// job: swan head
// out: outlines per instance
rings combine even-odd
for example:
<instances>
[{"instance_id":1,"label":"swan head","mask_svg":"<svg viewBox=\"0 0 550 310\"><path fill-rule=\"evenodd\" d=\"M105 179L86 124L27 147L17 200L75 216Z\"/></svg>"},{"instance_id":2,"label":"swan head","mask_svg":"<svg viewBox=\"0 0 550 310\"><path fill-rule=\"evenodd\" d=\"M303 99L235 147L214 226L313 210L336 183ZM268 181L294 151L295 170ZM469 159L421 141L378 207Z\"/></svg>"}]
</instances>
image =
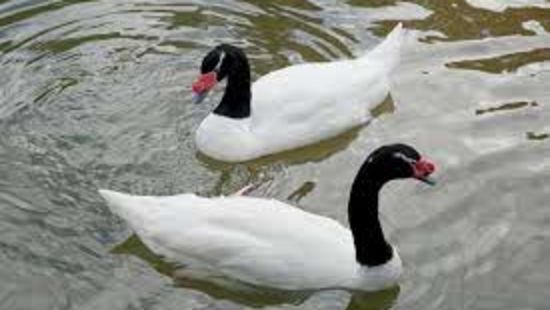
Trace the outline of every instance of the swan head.
<instances>
[{"instance_id":1,"label":"swan head","mask_svg":"<svg viewBox=\"0 0 550 310\"><path fill-rule=\"evenodd\" d=\"M210 90L215 87L217 83L221 81L238 69L238 65L243 61L239 61L243 59L246 61L246 57L241 49L228 44L222 44L217 46L206 54L208 55L203 58L200 70L200 75L195 81L192 86L193 102L198 104L206 98Z\"/></svg>"},{"instance_id":2,"label":"swan head","mask_svg":"<svg viewBox=\"0 0 550 310\"><path fill-rule=\"evenodd\" d=\"M432 161L421 156L417 150L411 146L404 144L393 144L382 146L370 154L366 161L367 171L369 176L374 177L383 183L390 180L397 179L414 178L430 185L435 185L435 180L430 176L435 172L436 166Z\"/></svg>"}]
</instances>

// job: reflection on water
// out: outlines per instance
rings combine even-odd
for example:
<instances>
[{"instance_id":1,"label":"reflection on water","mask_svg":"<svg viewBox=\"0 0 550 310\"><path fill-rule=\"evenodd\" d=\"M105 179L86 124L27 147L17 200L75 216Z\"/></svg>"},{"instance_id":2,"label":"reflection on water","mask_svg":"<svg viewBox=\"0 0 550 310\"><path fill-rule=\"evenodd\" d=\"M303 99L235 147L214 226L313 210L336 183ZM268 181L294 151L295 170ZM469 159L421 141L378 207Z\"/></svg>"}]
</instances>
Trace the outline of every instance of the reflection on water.
<instances>
[{"instance_id":1,"label":"reflection on water","mask_svg":"<svg viewBox=\"0 0 550 310\"><path fill-rule=\"evenodd\" d=\"M550 134L546 133L541 133L527 132L526 135L527 135L527 139L532 140L542 140L546 139L550 137Z\"/></svg>"},{"instance_id":2,"label":"reflection on water","mask_svg":"<svg viewBox=\"0 0 550 310\"><path fill-rule=\"evenodd\" d=\"M538 105L535 101L531 102L521 101L517 102L506 103L495 107L490 107L483 109L478 109L475 111L476 115L481 115L487 113L492 113L500 111L512 110L517 109L521 109L527 107L537 107Z\"/></svg>"},{"instance_id":3,"label":"reflection on water","mask_svg":"<svg viewBox=\"0 0 550 310\"><path fill-rule=\"evenodd\" d=\"M496 74L517 71L517 69L531 63L543 62L550 60L550 48L541 48L524 52L509 54L498 57L479 60L470 60L448 63L445 65L450 68L459 68L477 70Z\"/></svg>"},{"instance_id":4,"label":"reflection on water","mask_svg":"<svg viewBox=\"0 0 550 310\"><path fill-rule=\"evenodd\" d=\"M254 307L280 309L549 309L547 294L550 278L548 270L550 209L545 207L550 193L549 94L550 7L541 1L435 0L260 1L250 0L212 1L62 1L10 0L0 1L0 210L0 309L238 309ZM342 291L296 292L248 291L233 283L229 289L174 275L174 266L153 255L133 237L124 223L110 213L96 192L97 188L111 188L140 194L172 194L190 191L209 196L229 194L248 184L254 184L253 195L287 200L302 209L347 223L346 210L349 186L364 157L378 145L397 141L411 143L438 164L438 186L429 189L407 181L389 185L381 194L382 223L390 241L399 248L406 268L400 286L383 292L361 294ZM404 49L402 66L396 72L391 98L371 112L375 117L369 125L321 143L247 163L233 165L213 161L196 152L192 133L221 94L219 88L208 105L190 105L189 88L204 53L221 41L243 47L251 59L254 78L290 64L352 57L375 45L399 21L413 32Z\"/></svg>"},{"instance_id":5,"label":"reflection on water","mask_svg":"<svg viewBox=\"0 0 550 310\"><path fill-rule=\"evenodd\" d=\"M430 16L421 20L405 22L405 27L422 30L429 33L425 40L429 42L436 41L449 41L478 39L486 37L517 35L532 35L533 31L523 28L522 23L530 21L538 21L545 29L550 30L550 21L547 17L550 12L550 8L536 8L519 5L515 8L501 12L497 12L470 5L469 2L474 0L437 1L438 0L413 0L408 2L416 3L433 12ZM377 6L395 5L399 1L395 0L349 0L351 4L370 7ZM489 0L485 2L506 2L506 0L498 1ZM475 0L477 2L483 1Z\"/></svg>"}]
</instances>

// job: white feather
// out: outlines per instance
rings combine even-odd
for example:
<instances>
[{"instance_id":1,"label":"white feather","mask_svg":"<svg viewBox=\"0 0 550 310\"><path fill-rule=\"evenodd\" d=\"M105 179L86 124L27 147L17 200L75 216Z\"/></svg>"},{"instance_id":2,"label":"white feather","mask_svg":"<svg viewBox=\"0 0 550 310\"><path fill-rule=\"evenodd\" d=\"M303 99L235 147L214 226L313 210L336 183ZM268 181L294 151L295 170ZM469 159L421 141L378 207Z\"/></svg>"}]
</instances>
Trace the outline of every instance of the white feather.
<instances>
[{"instance_id":1,"label":"white feather","mask_svg":"<svg viewBox=\"0 0 550 310\"><path fill-rule=\"evenodd\" d=\"M385 99L390 89L390 74L399 63L400 53L400 46L404 36L404 31L400 23L379 46L357 59L323 63L310 63L291 66L270 73L262 77L252 84L251 116L244 119L233 119L211 113L202 122L197 130L195 138L196 144L200 151L213 158L224 161L235 162L244 161L318 142L337 135L357 126L362 125L372 118L369 111Z\"/></svg>"},{"instance_id":2,"label":"white feather","mask_svg":"<svg viewBox=\"0 0 550 310\"><path fill-rule=\"evenodd\" d=\"M240 196L205 198L190 194L163 197L135 196L107 190L100 190L112 211L124 219L150 249L172 261L180 263L191 269L207 270L212 276L220 276L235 279L258 286L292 290L343 288L368 291L388 287L397 281L401 273L401 261L395 249L393 259L383 265L370 268L360 266L355 260L355 251L351 232L334 220L309 213L276 200Z\"/></svg>"}]
</instances>

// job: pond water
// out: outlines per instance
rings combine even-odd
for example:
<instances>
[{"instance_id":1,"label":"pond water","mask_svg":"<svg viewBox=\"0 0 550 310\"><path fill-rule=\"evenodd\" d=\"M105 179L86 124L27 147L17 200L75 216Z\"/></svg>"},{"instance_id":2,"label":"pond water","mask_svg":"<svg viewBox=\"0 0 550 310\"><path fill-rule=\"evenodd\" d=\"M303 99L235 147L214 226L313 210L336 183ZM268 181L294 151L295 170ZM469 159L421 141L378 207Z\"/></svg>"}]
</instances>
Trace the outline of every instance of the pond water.
<instances>
[{"instance_id":1,"label":"pond water","mask_svg":"<svg viewBox=\"0 0 550 310\"><path fill-rule=\"evenodd\" d=\"M258 307L276 309L550 309L550 81L550 2L541 0L315 0L135 1L113 0L0 0L0 287L0 309L237 309ZM146 251L123 222L109 211L96 190L101 187L141 194L173 194L190 191L210 196L230 193L249 183L257 185L252 195L286 200L305 210L330 217L346 224L346 206L351 180L367 154L377 146L395 141L410 143L438 163L438 185L430 188L414 182L395 182L385 188L381 197L382 223L390 241L400 249L405 271L399 286L382 292L361 295L335 290L299 295L267 292L254 296L172 278L170 267ZM191 105L189 90L203 55L221 41L243 47L250 57L254 78L288 64L348 58L374 46L399 21L412 33L404 48L402 64L395 74L391 98L373 112L378 116L369 125L317 145L244 164L227 165L198 155L193 142L193 132L221 96L221 87L204 105Z\"/></svg>"}]
</instances>

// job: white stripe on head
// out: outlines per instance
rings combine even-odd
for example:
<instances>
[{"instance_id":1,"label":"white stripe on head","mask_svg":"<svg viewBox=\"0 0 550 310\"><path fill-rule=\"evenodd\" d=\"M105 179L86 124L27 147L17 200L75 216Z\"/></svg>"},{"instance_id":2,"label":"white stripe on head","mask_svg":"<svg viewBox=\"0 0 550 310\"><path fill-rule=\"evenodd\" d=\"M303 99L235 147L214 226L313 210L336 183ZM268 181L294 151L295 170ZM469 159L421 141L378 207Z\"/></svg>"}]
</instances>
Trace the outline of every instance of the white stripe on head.
<instances>
[{"instance_id":1,"label":"white stripe on head","mask_svg":"<svg viewBox=\"0 0 550 310\"><path fill-rule=\"evenodd\" d=\"M400 152L397 152L393 154L394 157L399 158L412 165L414 165L417 161L411 158Z\"/></svg>"},{"instance_id":2,"label":"white stripe on head","mask_svg":"<svg viewBox=\"0 0 550 310\"><path fill-rule=\"evenodd\" d=\"M220 68L221 70L221 65L222 65L226 54L225 53L223 50L221 50L219 55L219 59L218 62L215 67L213 71L219 72Z\"/></svg>"}]
</instances>

